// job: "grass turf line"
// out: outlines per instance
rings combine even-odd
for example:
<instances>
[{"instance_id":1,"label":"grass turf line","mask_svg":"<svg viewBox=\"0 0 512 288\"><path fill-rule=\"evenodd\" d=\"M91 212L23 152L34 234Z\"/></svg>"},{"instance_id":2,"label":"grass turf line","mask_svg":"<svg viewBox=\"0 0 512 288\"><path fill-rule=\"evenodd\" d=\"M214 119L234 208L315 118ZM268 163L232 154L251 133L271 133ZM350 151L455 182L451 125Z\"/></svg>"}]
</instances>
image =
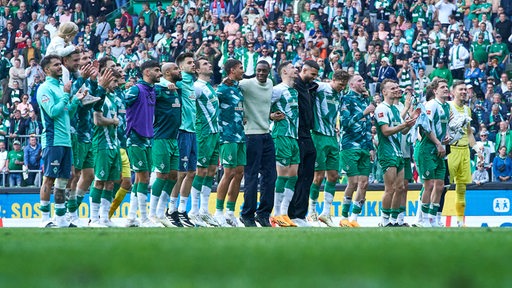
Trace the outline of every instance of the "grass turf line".
<instances>
[{"instance_id":1,"label":"grass turf line","mask_svg":"<svg viewBox=\"0 0 512 288\"><path fill-rule=\"evenodd\" d=\"M158 287L323 287L406 287L506 287L509 283L509 274L512 234L508 229L469 228L465 229L407 229L403 228L387 229L364 228L358 229L330 229L322 228L300 229L246 229L242 228L190 229L121 229L60 229L2 228L0 232L0 287Z\"/></svg>"}]
</instances>

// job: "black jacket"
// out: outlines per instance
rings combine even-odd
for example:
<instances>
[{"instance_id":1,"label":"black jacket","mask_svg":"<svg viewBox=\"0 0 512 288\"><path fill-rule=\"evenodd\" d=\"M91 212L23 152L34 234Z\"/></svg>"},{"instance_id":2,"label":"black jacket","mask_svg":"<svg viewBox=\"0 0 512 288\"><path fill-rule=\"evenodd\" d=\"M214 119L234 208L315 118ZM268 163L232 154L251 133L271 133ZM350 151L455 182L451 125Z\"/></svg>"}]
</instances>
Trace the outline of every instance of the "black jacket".
<instances>
[{"instance_id":1,"label":"black jacket","mask_svg":"<svg viewBox=\"0 0 512 288\"><path fill-rule=\"evenodd\" d=\"M298 134L299 138L311 138L311 131L313 127L314 121L314 108L315 94L318 87L318 84L314 82L308 83L304 82L299 75L295 81L294 88L298 91L299 113L299 129Z\"/></svg>"}]
</instances>

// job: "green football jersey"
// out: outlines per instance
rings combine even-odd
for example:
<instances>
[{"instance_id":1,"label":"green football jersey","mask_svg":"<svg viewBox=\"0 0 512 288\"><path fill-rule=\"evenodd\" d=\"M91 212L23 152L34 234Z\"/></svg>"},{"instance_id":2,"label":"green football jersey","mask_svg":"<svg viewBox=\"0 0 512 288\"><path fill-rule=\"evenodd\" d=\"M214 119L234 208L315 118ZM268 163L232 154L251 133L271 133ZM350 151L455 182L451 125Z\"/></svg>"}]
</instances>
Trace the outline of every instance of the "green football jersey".
<instances>
[{"instance_id":1,"label":"green football jersey","mask_svg":"<svg viewBox=\"0 0 512 288\"><path fill-rule=\"evenodd\" d=\"M223 83L218 86L216 93L219 100L220 113L219 114L220 138L220 143L241 143L245 142L244 121L244 104L243 106L244 97L237 82L233 86L229 86Z\"/></svg>"},{"instance_id":2,"label":"green football jersey","mask_svg":"<svg viewBox=\"0 0 512 288\"><path fill-rule=\"evenodd\" d=\"M425 104L426 112L431 124L431 129L434 133L437 139L441 141L445 138L447 131L447 126L449 121L450 113L450 108L448 103L442 103L436 99L432 99ZM426 132L422 130L421 133L422 138L420 144L423 146L427 145L435 148L435 145L428 137Z\"/></svg>"},{"instance_id":3,"label":"green football jersey","mask_svg":"<svg viewBox=\"0 0 512 288\"><path fill-rule=\"evenodd\" d=\"M194 85L194 77L192 74L182 71L182 81L176 82L177 86L181 91L182 95L181 96L182 107L181 116L181 123L179 129L190 132L195 132L196 110L196 97Z\"/></svg>"},{"instance_id":4,"label":"green football jersey","mask_svg":"<svg viewBox=\"0 0 512 288\"><path fill-rule=\"evenodd\" d=\"M319 86L317 90L314 105L314 120L313 131L314 131L327 136L336 136L336 122L339 110L340 93L339 93L332 89L331 85L327 83L319 82Z\"/></svg>"},{"instance_id":5,"label":"green football jersey","mask_svg":"<svg viewBox=\"0 0 512 288\"><path fill-rule=\"evenodd\" d=\"M375 115L377 122L377 133L379 141L379 144L377 148L377 153L378 157L383 158L388 158L403 157L400 143L403 134L399 132L389 136L385 136L382 132L380 126L387 125L392 128L397 126L401 124L402 120L399 112L396 106L392 105L383 102L377 106L375 110Z\"/></svg>"},{"instance_id":6,"label":"green football jersey","mask_svg":"<svg viewBox=\"0 0 512 288\"><path fill-rule=\"evenodd\" d=\"M93 104L83 106L80 102L76 114L76 132L78 141L84 143L91 143L93 131ZM83 83L85 83L85 85L89 90L89 94L95 96L97 92L98 86L97 82L89 80L83 81L81 77L78 77L78 79L74 80L72 87L72 95L77 92L81 88Z\"/></svg>"},{"instance_id":7,"label":"green football jersey","mask_svg":"<svg viewBox=\"0 0 512 288\"><path fill-rule=\"evenodd\" d=\"M274 126L272 132L273 137L281 136L285 136L298 139L299 115L298 98L298 94L297 90L283 83L281 83L273 87L272 96L272 103L271 110L272 112L281 111L286 117L282 120L274 122Z\"/></svg>"},{"instance_id":8,"label":"green football jersey","mask_svg":"<svg viewBox=\"0 0 512 288\"><path fill-rule=\"evenodd\" d=\"M119 148L119 144L117 136L117 128L115 125L101 126L97 126L95 125L93 129L93 139L92 144L94 150L113 150ZM117 114L117 107L115 104L115 93L108 93L106 97L101 111L102 115L106 118L113 119Z\"/></svg>"},{"instance_id":9,"label":"green football jersey","mask_svg":"<svg viewBox=\"0 0 512 288\"><path fill-rule=\"evenodd\" d=\"M196 123L195 125L196 129L197 137L204 137L210 134L219 133L218 117L219 113L219 101L215 92L213 88L210 83L200 79L198 79L194 84L196 99Z\"/></svg>"},{"instance_id":10,"label":"green football jersey","mask_svg":"<svg viewBox=\"0 0 512 288\"><path fill-rule=\"evenodd\" d=\"M114 92L116 96L115 101L116 107L117 105L118 112L117 116L119 120L119 123L117 127L117 136L119 141L120 147L125 149L127 148L126 144L127 140L126 134L126 107L124 102L125 94L125 90L121 89L122 88L117 88Z\"/></svg>"},{"instance_id":11,"label":"green football jersey","mask_svg":"<svg viewBox=\"0 0 512 288\"><path fill-rule=\"evenodd\" d=\"M373 150L373 145L371 131L372 124L370 115L363 116L363 112L369 104L369 99L351 90L349 90L348 94L343 97L341 101L340 107L341 149L356 149Z\"/></svg>"},{"instance_id":12,"label":"green football jersey","mask_svg":"<svg viewBox=\"0 0 512 288\"><path fill-rule=\"evenodd\" d=\"M153 125L155 139L177 139L178 130L181 124L182 117L181 114L181 98L177 90L169 90L167 87L171 82L162 77L159 82L155 86L156 98L155 113L155 117Z\"/></svg>"}]
</instances>

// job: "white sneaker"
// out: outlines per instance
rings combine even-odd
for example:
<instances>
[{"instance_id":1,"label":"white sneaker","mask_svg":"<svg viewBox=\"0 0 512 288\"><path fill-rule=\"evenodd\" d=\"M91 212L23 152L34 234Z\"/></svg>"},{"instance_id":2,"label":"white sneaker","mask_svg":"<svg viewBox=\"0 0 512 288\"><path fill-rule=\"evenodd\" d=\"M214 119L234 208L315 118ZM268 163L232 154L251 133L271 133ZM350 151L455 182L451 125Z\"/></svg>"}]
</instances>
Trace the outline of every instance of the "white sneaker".
<instances>
[{"instance_id":1,"label":"white sneaker","mask_svg":"<svg viewBox=\"0 0 512 288\"><path fill-rule=\"evenodd\" d=\"M56 228L60 228L77 227L75 226L70 226L70 222L68 221L67 220L65 216L63 217L56 217L55 223L56 227Z\"/></svg>"},{"instance_id":2,"label":"white sneaker","mask_svg":"<svg viewBox=\"0 0 512 288\"><path fill-rule=\"evenodd\" d=\"M296 219L291 219L297 226L298 227L311 227L310 223L308 223L305 219L299 218L294 218Z\"/></svg>"},{"instance_id":3,"label":"white sneaker","mask_svg":"<svg viewBox=\"0 0 512 288\"><path fill-rule=\"evenodd\" d=\"M138 220L134 218L135 219L127 218L125 223L124 226L125 227L139 227L140 225Z\"/></svg>"},{"instance_id":4,"label":"white sneaker","mask_svg":"<svg viewBox=\"0 0 512 288\"><path fill-rule=\"evenodd\" d=\"M204 213L200 212L198 215L198 219L199 218L207 224L208 226L213 227L218 227L219 225L212 216L208 213Z\"/></svg>"},{"instance_id":5,"label":"white sneaker","mask_svg":"<svg viewBox=\"0 0 512 288\"><path fill-rule=\"evenodd\" d=\"M199 214L190 214L188 215L191 222L197 227L208 227L208 226L199 216Z\"/></svg>"},{"instance_id":6,"label":"white sneaker","mask_svg":"<svg viewBox=\"0 0 512 288\"><path fill-rule=\"evenodd\" d=\"M83 227L83 225L78 216L77 213L69 213L69 215L68 222L69 220L70 224L74 224L77 227Z\"/></svg>"},{"instance_id":7,"label":"white sneaker","mask_svg":"<svg viewBox=\"0 0 512 288\"><path fill-rule=\"evenodd\" d=\"M235 214L226 214L226 221L229 226L230 224L230 227L238 227L239 225L239 223L237 219L234 215Z\"/></svg>"},{"instance_id":8,"label":"white sneaker","mask_svg":"<svg viewBox=\"0 0 512 288\"><path fill-rule=\"evenodd\" d=\"M164 226L160 223L156 223L149 218L145 218L147 219L141 219L139 228L140 227L153 228L159 228Z\"/></svg>"},{"instance_id":9,"label":"white sneaker","mask_svg":"<svg viewBox=\"0 0 512 288\"><path fill-rule=\"evenodd\" d=\"M159 216L155 217L163 226L168 227L176 227L176 225L173 225L165 216L161 217L157 217Z\"/></svg>"},{"instance_id":10,"label":"white sneaker","mask_svg":"<svg viewBox=\"0 0 512 288\"><path fill-rule=\"evenodd\" d=\"M109 219L107 219L101 218L99 222L100 224L105 226L108 227L119 227Z\"/></svg>"},{"instance_id":11,"label":"white sneaker","mask_svg":"<svg viewBox=\"0 0 512 288\"><path fill-rule=\"evenodd\" d=\"M81 101L83 105L87 105L92 104L97 102L102 99L99 97L93 96L89 94L87 94Z\"/></svg>"},{"instance_id":12,"label":"white sneaker","mask_svg":"<svg viewBox=\"0 0 512 288\"><path fill-rule=\"evenodd\" d=\"M315 210L311 211L310 211L308 216L307 219L310 222L317 222L319 221L318 216L319 216L317 211Z\"/></svg>"},{"instance_id":13,"label":"white sneaker","mask_svg":"<svg viewBox=\"0 0 512 288\"><path fill-rule=\"evenodd\" d=\"M215 222L217 223L219 227L232 227L226 221L226 219L224 215L222 214L218 214L216 213L213 218L214 218Z\"/></svg>"},{"instance_id":14,"label":"white sneaker","mask_svg":"<svg viewBox=\"0 0 512 288\"><path fill-rule=\"evenodd\" d=\"M49 221L45 221L41 222L40 227L43 228L55 228L58 226L51 220L47 220Z\"/></svg>"},{"instance_id":15,"label":"white sneaker","mask_svg":"<svg viewBox=\"0 0 512 288\"><path fill-rule=\"evenodd\" d=\"M331 227L336 227L338 226L334 224L330 215L322 214L320 214L318 218L318 220L326 225L326 226Z\"/></svg>"},{"instance_id":16,"label":"white sneaker","mask_svg":"<svg viewBox=\"0 0 512 288\"><path fill-rule=\"evenodd\" d=\"M107 226L102 224L98 218L98 220L94 220L90 219L88 225L89 227L96 228L106 228Z\"/></svg>"},{"instance_id":17,"label":"white sneaker","mask_svg":"<svg viewBox=\"0 0 512 288\"><path fill-rule=\"evenodd\" d=\"M161 223L160 219L155 216L149 216L148 219L155 225L152 227L164 227L166 226L162 224L164 223Z\"/></svg>"}]
</instances>

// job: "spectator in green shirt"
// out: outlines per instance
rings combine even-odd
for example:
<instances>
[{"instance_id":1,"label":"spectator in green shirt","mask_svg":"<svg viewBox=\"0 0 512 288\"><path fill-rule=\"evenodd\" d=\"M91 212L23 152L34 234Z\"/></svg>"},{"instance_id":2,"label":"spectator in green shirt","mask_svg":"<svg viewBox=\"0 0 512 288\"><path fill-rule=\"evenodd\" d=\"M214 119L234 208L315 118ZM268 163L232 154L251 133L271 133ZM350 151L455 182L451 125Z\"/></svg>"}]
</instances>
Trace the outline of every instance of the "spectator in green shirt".
<instances>
[{"instance_id":1,"label":"spectator in green shirt","mask_svg":"<svg viewBox=\"0 0 512 288\"><path fill-rule=\"evenodd\" d=\"M9 182L11 187L21 186L22 179L22 175L21 171L24 163L24 154L21 148L21 144L17 139L13 143L14 150L8 151L7 162L7 172L9 172Z\"/></svg>"}]
</instances>

